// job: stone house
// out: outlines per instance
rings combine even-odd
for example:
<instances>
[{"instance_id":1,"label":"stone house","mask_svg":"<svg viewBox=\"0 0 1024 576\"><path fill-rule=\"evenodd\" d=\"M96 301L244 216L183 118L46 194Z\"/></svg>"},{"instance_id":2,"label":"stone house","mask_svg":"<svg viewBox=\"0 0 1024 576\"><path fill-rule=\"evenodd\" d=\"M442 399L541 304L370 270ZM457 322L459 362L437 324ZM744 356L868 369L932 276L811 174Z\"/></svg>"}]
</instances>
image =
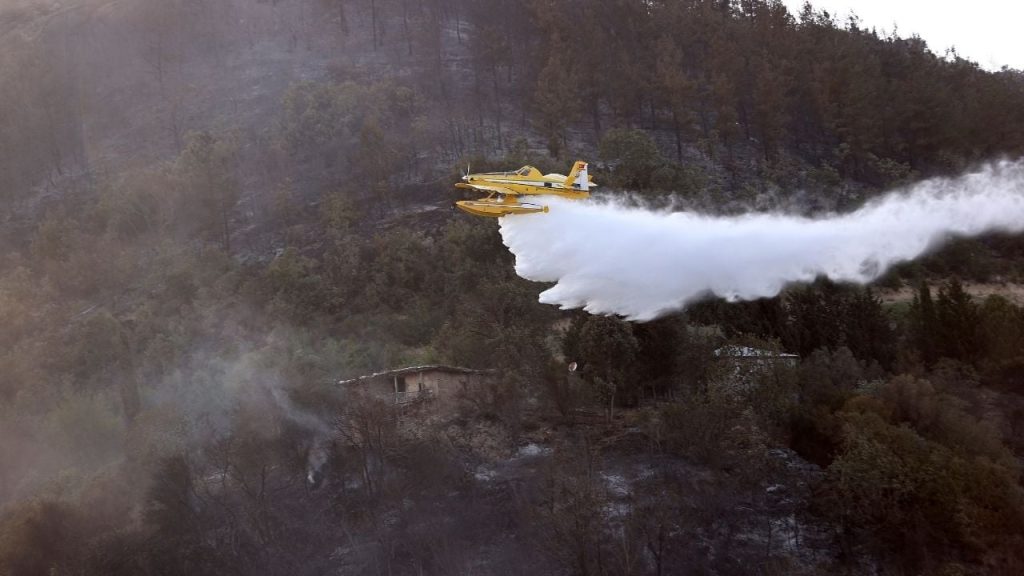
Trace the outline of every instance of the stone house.
<instances>
[{"instance_id":1,"label":"stone house","mask_svg":"<svg viewBox=\"0 0 1024 576\"><path fill-rule=\"evenodd\" d=\"M453 404L459 395L467 392L474 388L493 383L496 373L492 370L483 370L441 365L427 365L395 369L346 380L339 381L338 385L361 390L371 395L391 401L397 406L420 401L435 401L442 405Z\"/></svg>"},{"instance_id":2,"label":"stone house","mask_svg":"<svg viewBox=\"0 0 1024 576\"><path fill-rule=\"evenodd\" d=\"M777 367L784 367L795 368L799 363L800 357L794 354L745 346L733 345L728 345L714 350L715 357L727 367L728 384L742 388L747 388L757 382L760 377L770 372Z\"/></svg>"}]
</instances>

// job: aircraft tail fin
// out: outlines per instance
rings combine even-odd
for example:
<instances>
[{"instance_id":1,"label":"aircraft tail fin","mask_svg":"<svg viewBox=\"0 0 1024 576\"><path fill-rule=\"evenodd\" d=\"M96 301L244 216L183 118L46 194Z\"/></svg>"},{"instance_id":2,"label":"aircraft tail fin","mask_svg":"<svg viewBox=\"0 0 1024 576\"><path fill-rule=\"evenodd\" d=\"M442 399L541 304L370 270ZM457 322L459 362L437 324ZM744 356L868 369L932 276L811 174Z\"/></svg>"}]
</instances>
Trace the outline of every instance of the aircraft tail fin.
<instances>
[{"instance_id":1,"label":"aircraft tail fin","mask_svg":"<svg viewBox=\"0 0 1024 576\"><path fill-rule=\"evenodd\" d=\"M565 186L578 190L589 191L591 184L588 172L588 166L587 162L581 161L576 161L570 173L566 179Z\"/></svg>"}]
</instances>

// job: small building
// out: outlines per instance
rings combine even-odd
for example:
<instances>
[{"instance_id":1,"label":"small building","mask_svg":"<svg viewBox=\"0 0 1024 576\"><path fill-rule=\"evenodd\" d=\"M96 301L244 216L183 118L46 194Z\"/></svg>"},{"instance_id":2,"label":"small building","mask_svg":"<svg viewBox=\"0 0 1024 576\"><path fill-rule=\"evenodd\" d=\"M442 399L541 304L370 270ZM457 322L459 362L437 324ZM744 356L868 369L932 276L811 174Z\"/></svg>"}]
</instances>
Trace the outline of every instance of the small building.
<instances>
[{"instance_id":1,"label":"small building","mask_svg":"<svg viewBox=\"0 0 1024 576\"><path fill-rule=\"evenodd\" d=\"M390 370L337 382L342 386L357 388L371 395L392 401L396 406L418 401L437 400L443 403L453 403L459 394L464 394L473 388L491 384L496 373L492 370L483 370L441 365L425 365Z\"/></svg>"},{"instance_id":2,"label":"small building","mask_svg":"<svg viewBox=\"0 0 1024 576\"><path fill-rule=\"evenodd\" d=\"M715 356L723 359L727 359L737 363L766 365L781 364L793 367L797 365L799 361L799 355L771 350L767 350L746 346L728 345L717 349L713 352Z\"/></svg>"},{"instance_id":3,"label":"small building","mask_svg":"<svg viewBox=\"0 0 1024 576\"><path fill-rule=\"evenodd\" d=\"M727 366L727 374L731 385L743 388L748 388L764 375L769 374L773 369L781 367L795 368L799 363L799 355L773 350L767 350L748 346L732 345L727 345L713 351L716 358Z\"/></svg>"}]
</instances>

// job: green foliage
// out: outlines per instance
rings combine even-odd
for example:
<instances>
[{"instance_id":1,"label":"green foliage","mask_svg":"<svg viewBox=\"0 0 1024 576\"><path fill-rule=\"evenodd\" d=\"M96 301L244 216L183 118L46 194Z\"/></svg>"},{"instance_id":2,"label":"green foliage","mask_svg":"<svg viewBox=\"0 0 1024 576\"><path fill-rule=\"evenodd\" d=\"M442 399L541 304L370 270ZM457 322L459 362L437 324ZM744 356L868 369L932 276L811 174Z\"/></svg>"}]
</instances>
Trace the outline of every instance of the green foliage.
<instances>
[{"instance_id":1,"label":"green foliage","mask_svg":"<svg viewBox=\"0 0 1024 576\"><path fill-rule=\"evenodd\" d=\"M935 306L938 325L939 344L941 355L967 362L976 362L982 352L982 344L979 333L979 316L977 306L972 300L971 296L965 292L961 283L955 278L941 288Z\"/></svg>"},{"instance_id":2,"label":"green foliage","mask_svg":"<svg viewBox=\"0 0 1024 576\"><path fill-rule=\"evenodd\" d=\"M1020 572L1021 508L1018 465L1000 435L1021 436L1011 392L1024 390L1024 319L1019 306L994 297L978 305L956 281L933 294L924 286L904 319L869 290L819 282L758 303L704 303L680 317L640 325L578 315L557 354L559 312L535 301L542 286L519 279L493 222L412 211L407 192L433 203L457 158L505 150L504 161L472 161L477 170L546 163L529 145L541 136L557 158L596 144L609 168L600 185L648 192L759 191L760 180L856 190L858 202L873 190L1024 150L1024 93L1016 72L989 73L957 58L939 59L918 39L884 38L808 8L796 22L778 2L482 2L373 4L375 20L402 19L424 31L409 59L402 48L359 58L359 30L351 29L324 74L359 82L302 82L287 90L276 127L267 130L243 93L232 112L191 101L203 92L176 91L175 77L208 53L238 64L234 36L210 39L219 19L239 31L237 10L272 10L275 18L368 17L352 2L309 5L282 3L192 3L187 19L204 34L184 34L181 1L128 7L124 20L168 14L145 38L146 68L159 67L158 100L106 98L109 70L75 49L104 35L66 34L57 18L41 32L7 38L0 59L0 83L0 193L9 203L9 249L0 263L0 499L54 491L64 500L6 503L0 518L0 573L286 573L301 564L309 573L397 571L460 573L475 567L450 561L456 552L513 540L487 532L449 537L445 513L465 509L489 529L518 521L502 498L463 498L476 483L464 473L482 454L451 453L450 427L437 437L402 430L392 405L352 405L334 395L336 379L412 363L443 362L499 370L501 382L470 398L468 416L517 433L555 404L567 421L534 431L545 439L599 429L600 441L573 447L537 485L527 475L514 500L536 513L554 563L580 572L635 573L673 556L663 542L707 542L711 533L736 534L735 510L762 512L763 485L742 502L702 511L693 498L723 499L724 488L702 494L694 485L731 482L737 471L765 480L768 450L786 444L827 469L817 490L821 515L843 530L853 551L876 539L882 553L905 557L904 573ZM658 485L657 497L630 493L631 511L619 516L595 470L597 452L633 448L635 418L670 467L686 468L679 486ZM1019 238L961 241L922 264L903 268L904 277L957 274L978 281L1016 270L994 257L1021 258ZM767 369L745 387L734 387L713 354L720 330L730 340L749 333L803 356L799 369ZM584 388L600 401L641 406L609 426L574 423ZM166 154L153 130L173 131L176 161L147 167L139 165ZM695 555L664 571L732 573ZM328 454L327 484L312 486L306 476L319 451ZM328 49L312 25L299 28L312 59ZM333 424L350 432L331 446L318 435ZM203 124L237 126L239 132L179 132ZM246 19L240 36L260 31L266 15ZM517 559L535 556L530 539L518 539ZM882 370L900 368L917 375L886 380ZM457 44L470 30L471 58ZM876 572L893 571L896 561L876 563ZM135 108L152 117L140 125Z\"/></svg>"},{"instance_id":3,"label":"green foliage","mask_svg":"<svg viewBox=\"0 0 1024 576\"><path fill-rule=\"evenodd\" d=\"M802 393L805 402L811 405L824 405L836 410L865 379L864 369L848 348L842 347L833 352L823 348L815 351L800 364L799 373Z\"/></svg>"},{"instance_id":4,"label":"green foliage","mask_svg":"<svg viewBox=\"0 0 1024 576\"><path fill-rule=\"evenodd\" d=\"M803 457L822 466L827 465L832 461L839 447L841 422L834 414L862 387L868 384L864 367L853 356L849 349L841 348L833 352L826 349L817 350L802 360L797 370L798 405L794 407L789 424L790 444Z\"/></svg>"},{"instance_id":5,"label":"green foliage","mask_svg":"<svg viewBox=\"0 0 1024 576\"><path fill-rule=\"evenodd\" d=\"M909 309L909 317L911 337L923 361L929 366L942 357L976 364L987 354L994 353L1006 356L1005 345L1001 338L1014 339L1015 325L1019 324L1018 316L1008 303L1001 304L997 301L989 304L988 314L983 314L979 306L964 289L960 281L955 278L940 288L938 299L932 301L930 288L923 281ZM1001 313L1009 313L1009 316L995 315Z\"/></svg>"},{"instance_id":6,"label":"green foliage","mask_svg":"<svg viewBox=\"0 0 1024 576\"><path fill-rule=\"evenodd\" d=\"M999 432L992 424L971 416L964 401L946 392L939 391L930 381L906 376L897 376L878 391L878 396L886 407L885 415L892 423L907 423L925 438L938 442L966 458L978 456L984 457L1012 471L1020 468L1013 456L1001 442Z\"/></svg>"},{"instance_id":7,"label":"green foliage","mask_svg":"<svg viewBox=\"0 0 1024 576\"><path fill-rule=\"evenodd\" d=\"M449 311L432 343L442 357L457 364L486 368L498 368L513 384L521 386L536 386L547 365L549 354L546 345L553 313L536 304L536 286L515 276L510 269L509 255L500 242L500 238L492 227L475 220L455 222L447 226L439 243L435 262L440 262L443 291L440 295Z\"/></svg>"},{"instance_id":8,"label":"green foliage","mask_svg":"<svg viewBox=\"0 0 1024 576\"><path fill-rule=\"evenodd\" d=\"M341 156L342 147L354 140L354 118L356 114L358 87L352 84L336 86L307 82L291 86L283 100L283 113L281 135L292 154L310 157L317 154L325 166Z\"/></svg>"},{"instance_id":9,"label":"green foliage","mask_svg":"<svg viewBox=\"0 0 1024 576\"><path fill-rule=\"evenodd\" d=\"M722 388L711 387L707 390L693 390L685 392L677 402L666 405L658 410L655 416L658 426L655 438L665 451L681 455L699 462L715 466L727 467L737 465L744 457L742 446L757 436L754 414L739 397ZM653 430L648 426L648 435Z\"/></svg>"},{"instance_id":10,"label":"green foliage","mask_svg":"<svg viewBox=\"0 0 1024 576\"><path fill-rule=\"evenodd\" d=\"M108 231L122 239L133 240L155 230L163 224L162 219L167 216L163 213L163 205L160 199L160 193L170 193L168 189L160 190L153 186L155 178L139 175L129 181L123 181L109 187L101 195L97 209L98 215Z\"/></svg>"},{"instance_id":11,"label":"green foliage","mask_svg":"<svg viewBox=\"0 0 1024 576\"><path fill-rule=\"evenodd\" d=\"M1024 316L1021 309L1002 296L992 295L985 299L978 310L979 318L979 337L983 343L987 360L995 362L1005 361L1017 357L1024 348Z\"/></svg>"},{"instance_id":12,"label":"green foliage","mask_svg":"<svg viewBox=\"0 0 1024 576\"><path fill-rule=\"evenodd\" d=\"M677 162L682 162L683 137L691 135L696 116L694 102L697 95L698 83L688 76L684 67L682 49L667 36L660 39L657 47L656 78L661 90L661 96L671 111L676 143Z\"/></svg>"},{"instance_id":13,"label":"green foliage","mask_svg":"<svg viewBox=\"0 0 1024 576\"><path fill-rule=\"evenodd\" d=\"M600 155L602 160L612 165L612 180L609 185L616 188L646 190L652 188L652 179L654 172L663 166L665 162L653 140L646 132L641 130L614 129L607 132L601 140Z\"/></svg>"},{"instance_id":14,"label":"green foliage","mask_svg":"<svg viewBox=\"0 0 1024 576\"><path fill-rule=\"evenodd\" d=\"M360 276L363 272L360 252L361 247L355 226L361 214L354 203L344 195L339 193L333 193L325 197L321 210L320 219L325 232L326 244L322 260L323 288L325 292L325 308L334 313L340 312L352 304L352 298L357 291Z\"/></svg>"},{"instance_id":15,"label":"green foliage","mask_svg":"<svg viewBox=\"0 0 1024 576\"><path fill-rule=\"evenodd\" d=\"M893 319L870 287L858 287L839 285L823 277L811 284L792 287L776 298L731 304L720 301L710 301L696 305L687 312L691 320L698 324L721 326L729 337L746 334L779 339L784 350L805 357L821 348L836 350L845 346L859 359L866 362L874 362L885 368L890 367L895 360L894 345L898 335L894 330Z\"/></svg>"},{"instance_id":16,"label":"green foliage","mask_svg":"<svg viewBox=\"0 0 1024 576\"><path fill-rule=\"evenodd\" d=\"M318 264L313 260L301 255L293 248L287 248L267 266L265 287L270 293L270 308L282 311L283 315L301 323L308 322L311 317L323 308L324 289L322 280L316 269Z\"/></svg>"},{"instance_id":17,"label":"green foliage","mask_svg":"<svg viewBox=\"0 0 1024 576\"><path fill-rule=\"evenodd\" d=\"M377 206L386 206L390 201L390 189L414 159L418 145L410 135L410 126L419 121L422 106L419 96L410 88L390 82L365 85L356 83L326 84L304 82L291 86L283 100L284 110L279 133L285 147L301 165L308 165L323 173L322 180L330 184L366 187L374 194Z\"/></svg>"},{"instance_id":18,"label":"green foliage","mask_svg":"<svg viewBox=\"0 0 1024 576\"><path fill-rule=\"evenodd\" d=\"M193 210L185 216L196 220L201 230L220 239L225 254L231 252L231 240L230 214L239 197L240 191L236 172L238 143L231 138L218 137L208 132L194 132L187 135L185 148L177 159L176 168L182 180L184 204Z\"/></svg>"},{"instance_id":19,"label":"green foliage","mask_svg":"<svg viewBox=\"0 0 1024 576\"><path fill-rule=\"evenodd\" d=\"M640 349L640 343L634 334L631 324L613 316L577 316L563 340L563 353L568 360L579 362L581 376L591 384L595 394L608 409L610 415L617 401L633 396L636 392L636 368L634 362Z\"/></svg>"},{"instance_id":20,"label":"green foliage","mask_svg":"<svg viewBox=\"0 0 1024 576\"><path fill-rule=\"evenodd\" d=\"M922 280L909 309L910 335L922 357L923 362L930 364L937 360L939 353L939 346L936 340L938 333L938 321L934 303L931 294L930 287Z\"/></svg>"},{"instance_id":21,"label":"green foliage","mask_svg":"<svg viewBox=\"0 0 1024 576\"><path fill-rule=\"evenodd\" d=\"M983 456L964 457L940 443L923 438L912 428L888 423L879 413L869 412L848 412L843 415L843 446L841 454L829 467L821 501L822 511L850 529L861 529L879 535L878 543L885 552L900 556L910 569L920 569L935 561L963 559L972 562L982 562L989 556L998 557L1010 552L1024 534L1024 493L1017 484L1017 473Z\"/></svg>"},{"instance_id":22,"label":"green foliage","mask_svg":"<svg viewBox=\"0 0 1024 576\"><path fill-rule=\"evenodd\" d=\"M843 342L852 352L855 357L876 362L882 366L891 366L896 356L892 347L896 337L892 326L892 319L883 306L881 299L876 296L871 288L868 287L854 293L844 306L845 321Z\"/></svg>"},{"instance_id":23,"label":"green foliage","mask_svg":"<svg viewBox=\"0 0 1024 576\"><path fill-rule=\"evenodd\" d=\"M369 272L368 285L366 289L367 304L370 309L380 309L401 313L414 309L420 293L431 293L437 286L434 262L432 258L433 248L429 239L411 231L400 229L380 235L375 239L372 251L374 266Z\"/></svg>"},{"instance_id":24,"label":"green foliage","mask_svg":"<svg viewBox=\"0 0 1024 576\"><path fill-rule=\"evenodd\" d=\"M968 414L965 403L925 381L902 375L866 392L847 394L841 409L800 416L798 432L816 434L822 447L832 446L834 459L829 457L825 480L815 499L821 511L842 527L844 539L862 538L875 544L879 552L899 561L907 570L920 570L946 562L1004 562L1024 533L1024 493L1017 484L1019 466L992 426ZM813 456L813 447L805 438L799 444ZM805 372L803 380L822 380Z\"/></svg>"},{"instance_id":25,"label":"green foliage","mask_svg":"<svg viewBox=\"0 0 1024 576\"><path fill-rule=\"evenodd\" d=\"M549 155L555 158L565 155L567 144L567 128L579 118L582 106L577 85L584 80L583 71L578 69L577 63L565 57L565 50L553 48L546 63L539 73L534 99L536 109L538 129L546 136Z\"/></svg>"},{"instance_id":26,"label":"green foliage","mask_svg":"<svg viewBox=\"0 0 1024 576\"><path fill-rule=\"evenodd\" d=\"M685 323L679 315L646 323L633 325L632 332L637 341L637 347L634 370L641 385L656 391L667 391L673 387L675 379L688 368L695 369L691 374L699 378L699 358L687 358L687 354L695 345L694 338L689 334ZM700 352L698 356L709 351L705 349Z\"/></svg>"}]
</instances>

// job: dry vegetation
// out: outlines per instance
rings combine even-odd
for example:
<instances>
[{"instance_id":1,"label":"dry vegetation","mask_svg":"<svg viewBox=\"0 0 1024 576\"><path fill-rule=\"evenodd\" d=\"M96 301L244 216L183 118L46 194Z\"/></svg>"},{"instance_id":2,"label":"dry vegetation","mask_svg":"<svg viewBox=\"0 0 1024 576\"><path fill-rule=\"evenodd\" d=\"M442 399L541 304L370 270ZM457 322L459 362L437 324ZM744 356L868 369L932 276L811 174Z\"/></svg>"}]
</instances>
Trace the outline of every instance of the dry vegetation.
<instances>
[{"instance_id":1,"label":"dry vegetation","mask_svg":"<svg viewBox=\"0 0 1024 576\"><path fill-rule=\"evenodd\" d=\"M1020 481L1024 412L1024 314L1017 300L990 295L980 287L1020 280L1024 243L1015 236L966 241L891 273L882 284L911 303L887 308L874 290L821 281L752 303L705 302L685 313L643 325L555 310L535 302L540 286L518 279L493 224L452 215L450 184L467 162L479 170L531 163L551 170L588 156L603 187L719 211L797 203L805 212L852 208L889 186L1024 152L1024 81L1018 71L985 72L969 61L939 59L918 39L885 38L809 9L794 17L774 2L590 0L119 0L115 2L2 2L0 16L0 574L1018 574L1024 569L1024 493ZM337 379L427 361L498 369L501 382L444 413L395 407L335 386ZM713 350L726 343L800 353L798 365L769 362L743 374Z\"/></svg>"}]
</instances>

